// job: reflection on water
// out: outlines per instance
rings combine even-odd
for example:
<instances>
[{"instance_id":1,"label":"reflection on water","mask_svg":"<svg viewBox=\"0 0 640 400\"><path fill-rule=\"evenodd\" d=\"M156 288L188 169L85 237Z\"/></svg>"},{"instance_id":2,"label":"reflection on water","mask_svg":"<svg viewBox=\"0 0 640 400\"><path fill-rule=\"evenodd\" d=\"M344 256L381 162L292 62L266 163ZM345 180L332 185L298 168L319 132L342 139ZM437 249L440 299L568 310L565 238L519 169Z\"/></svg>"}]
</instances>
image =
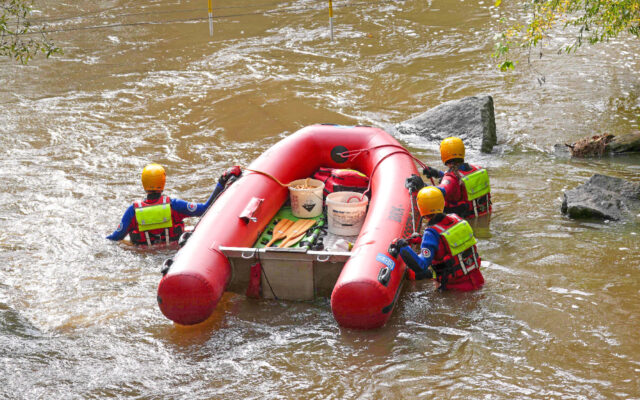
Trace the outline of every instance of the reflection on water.
<instances>
[{"instance_id":1,"label":"reflection on water","mask_svg":"<svg viewBox=\"0 0 640 400\"><path fill-rule=\"evenodd\" d=\"M484 216L479 216L468 221L473 230L474 236L478 239L491 239L491 223L492 215L482 215Z\"/></svg>"},{"instance_id":2,"label":"reflection on water","mask_svg":"<svg viewBox=\"0 0 640 400\"><path fill-rule=\"evenodd\" d=\"M49 22L53 29L76 29L103 24L123 24L117 27L59 32L52 37L65 49L65 55L22 67L3 61L0 70L0 144L5 150L0 169L0 217L6 228L0 232L0 365L3 378L0 397L15 398L480 398L635 398L640 396L637 332L640 325L638 224L570 220L560 214L562 191L573 188L597 172L639 181L638 156L571 161L548 153L553 145L597 133L619 134L638 131L638 42L623 38L598 47L583 48L573 57L548 55L509 74L498 73L489 57L497 12L489 1L335 3L335 42L328 42L327 7L305 2L284 3L216 4L214 38L209 38L206 19L188 23L136 24L206 17L206 7L197 2L112 1L103 2L42 2L42 18L80 17ZM276 141L303 126L319 122L391 126L443 102L486 92L494 97L499 143L490 156L470 150L468 159L490 170L494 212L490 226L474 226L487 284L477 293L439 293L430 282L408 282L391 320L384 328L366 333L338 328L326 299L306 304L255 300L227 293L211 319L196 327L176 327L161 315L155 300L161 265L175 250L144 251L105 240L128 205L142 195L138 174L148 161L162 162L168 171L167 194L194 201L205 201L221 171L234 164L247 165ZM409 135L397 138L430 166L441 166L436 144Z\"/></svg>"}]
</instances>

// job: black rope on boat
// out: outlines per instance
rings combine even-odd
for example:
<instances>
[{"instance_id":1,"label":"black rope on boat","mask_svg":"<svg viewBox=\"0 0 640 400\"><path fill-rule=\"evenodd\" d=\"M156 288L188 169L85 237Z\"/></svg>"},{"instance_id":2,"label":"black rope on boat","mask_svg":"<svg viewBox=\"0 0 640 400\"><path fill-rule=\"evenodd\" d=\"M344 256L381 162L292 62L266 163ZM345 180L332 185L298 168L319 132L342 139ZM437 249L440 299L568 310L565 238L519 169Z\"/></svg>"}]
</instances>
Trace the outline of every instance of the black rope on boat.
<instances>
[{"instance_id":1,"label":"black rope on boat","mask_svg":"<svg viewBox=\"0 0 640 400\"><path fill-rule=\"evenodd\" d=\"M416 226L416 222L414 212L415 214L414 208L414 204L413 189L409 189L409 193L411 208L411 215L413 226L413 230L412 234L415 234L417 231Z\"/></svg>"},{"instance_id":2,"label":"black rope on boat","mask_svg":"<svg viewBox=\"0 0 640 400\"><path fill-rule=\"evenodd\" d=\"M265 270L264 269L264 268L260 259L259 254L258 254L257 258L262 272L273 296L275 300L279 300L279 299L275 293L271 285Z\"/></svg>"}]
</instances>

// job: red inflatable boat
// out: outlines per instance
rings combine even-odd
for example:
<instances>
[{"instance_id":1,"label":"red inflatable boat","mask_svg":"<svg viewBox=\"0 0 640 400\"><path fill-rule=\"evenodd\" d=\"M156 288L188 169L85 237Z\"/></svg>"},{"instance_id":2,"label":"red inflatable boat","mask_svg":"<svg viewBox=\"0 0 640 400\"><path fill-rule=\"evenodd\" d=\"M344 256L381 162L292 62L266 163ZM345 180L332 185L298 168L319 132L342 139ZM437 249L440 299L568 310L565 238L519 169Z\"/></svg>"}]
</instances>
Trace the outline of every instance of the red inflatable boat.
<instances>
[{"instance_id":1,"label":"red inflatable boat","mask_svg":"<svg viewBox=\"0 0 640 400\"><path fill-rule=\"evenodd\" d=\"M240 178L221 195L202 218L186 243L176 254L173 261L166 264L158 289L158 302L163 315L178 324L191 325L205 321L212 313L231 279L231 268L229 260L221 250L220 246L252 247L274 215L288 199L289 191L276 180L286 184L295 180L309 177L320 167L356 169L370 177L369 206L364 224L331 294L331 308L336 321L345 328L370 329L384 325L391 315L400 293L406 269L400 258L394 259L387 252L389 243L395 238L408 236L412 233L418 217L404 183L408 176L418 173L411 155L389 134L377 128L358 126L314 125L300 130L274 145L253 162Z\"/></svg>"}]
</instances>

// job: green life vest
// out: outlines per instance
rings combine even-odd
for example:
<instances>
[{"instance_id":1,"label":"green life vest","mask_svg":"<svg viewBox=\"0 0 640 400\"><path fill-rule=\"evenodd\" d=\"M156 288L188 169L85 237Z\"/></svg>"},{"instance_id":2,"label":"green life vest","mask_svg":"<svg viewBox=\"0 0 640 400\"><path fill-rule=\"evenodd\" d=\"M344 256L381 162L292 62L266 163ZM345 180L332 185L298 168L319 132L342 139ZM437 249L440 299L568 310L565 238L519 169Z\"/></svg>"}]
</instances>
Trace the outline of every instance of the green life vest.
<instances>
[{"instance_id":1,"label":"green life vest","mask_svg":"<svg viewBox=\"0 0 640 400\"><path fill-rule=\"evenodd\" d=\"M138 224L138 230L141 232L157 229L169 228L173 226L170 203L165 203L156 205L140 207L135 208L135 217Z\"/></svg>"},{"instance_id":2,"label":"green life vest","mask_svg":"<svg viewBox=\"0 0 640 400\"><path fill-rule=\"evenodd\" d=\"M468 175L463 176L462 180L466 189L467 195L467 200L472 201L480 197L485 195L490 192L489 176L487 170L483 168L481 168Z\"/></svg>"},{"instance_id":3,"label":"green life vest","mask_svg":"<svg viewBox=\"0 0 640 400\"><path fill-rule=\"evenodd\" d=\"M443 236L449 247L453 256L461 253L476 244L477 240L474 236L472 228L466 220L462 220L439 234Z\"/></svg>"}]
</instances>

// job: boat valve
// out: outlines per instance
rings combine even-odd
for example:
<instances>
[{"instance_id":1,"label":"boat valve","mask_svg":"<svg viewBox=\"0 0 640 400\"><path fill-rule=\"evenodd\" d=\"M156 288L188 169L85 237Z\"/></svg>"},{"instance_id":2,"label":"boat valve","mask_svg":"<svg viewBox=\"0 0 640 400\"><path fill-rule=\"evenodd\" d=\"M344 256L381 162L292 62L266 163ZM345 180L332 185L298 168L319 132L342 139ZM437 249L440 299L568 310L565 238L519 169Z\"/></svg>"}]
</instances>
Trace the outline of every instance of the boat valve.
<instances>
[{"instance_id":1,"label":"boat valve","mask_svg":"<svg viewBox=\"0 0 640 400\"><path fill-rule=\"evenodd\" d=\"M165 276L168 272L170 268L173 263L173 259L169 258L170 259L166 259L163 263L161 270L162 275Z\"/></svg>"},{"instance_id":2,"label":"boat valve","mask_svg":"<svg viewBox=\"0 0 640 400\"><path fill-rule=\"evenodd\" d=\"M384 267L380 269L378 276L378 280L382 285L386 287L390 281L391 271L388 267Z\"/></svg>"},{"instance_id":3,"label":"boat valve","mask_svg":"<svg viewBox=\"0 0 640 400\"><path fill-rule=\"evenodd\" d=\"M184 231L180 236L178 242L178 246L181 248L185 245L187 241L192 234L194 232L190 231Z\"/></svg>"}]
</instances>

